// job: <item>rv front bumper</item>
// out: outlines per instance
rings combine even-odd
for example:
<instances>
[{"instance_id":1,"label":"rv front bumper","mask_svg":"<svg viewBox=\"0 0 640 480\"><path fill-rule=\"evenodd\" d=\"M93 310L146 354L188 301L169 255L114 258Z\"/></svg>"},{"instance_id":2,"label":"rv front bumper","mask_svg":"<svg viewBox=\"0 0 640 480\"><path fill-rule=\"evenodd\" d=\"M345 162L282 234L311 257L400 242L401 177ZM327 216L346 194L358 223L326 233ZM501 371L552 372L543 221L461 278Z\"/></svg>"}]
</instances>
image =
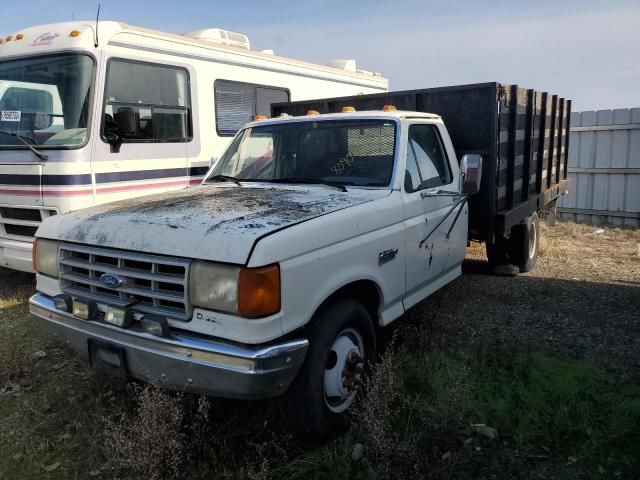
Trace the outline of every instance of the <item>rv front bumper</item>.
<instances>
[{"instance_id":1,"label":"rv front bumper","mask_svg":"<svg viewBox=\"0 0 640 480\"><path fill-rule=\"evenodd\" d=\"M168 339L132 329L125 329L96 321L86 321L55 308L52 298L39 292L30 298L30 312L39 326L56 337L64 341L75 350L88 358L95 366L97 356L101 362L110 362L114 370L167 389L221 397L244 399L260 399L280 395L288 388L302 366L308 346L307 339L293 340L274 344L250 346L215 340L208 340L182 333L173 333ZM96 354L102 347L106 350L100 354Z\"/></svg>"},{"instance_id":2,"label":"rv front bumper","mask_svg":"<svg viewBox=\"0 0 640 480\"><path fill-rule=\"evenodd\" d=\"M24 241L5 238L0 237L0 266L16 270L33 273L32 262L32 241Z\"/></svg>"}]
</instances>

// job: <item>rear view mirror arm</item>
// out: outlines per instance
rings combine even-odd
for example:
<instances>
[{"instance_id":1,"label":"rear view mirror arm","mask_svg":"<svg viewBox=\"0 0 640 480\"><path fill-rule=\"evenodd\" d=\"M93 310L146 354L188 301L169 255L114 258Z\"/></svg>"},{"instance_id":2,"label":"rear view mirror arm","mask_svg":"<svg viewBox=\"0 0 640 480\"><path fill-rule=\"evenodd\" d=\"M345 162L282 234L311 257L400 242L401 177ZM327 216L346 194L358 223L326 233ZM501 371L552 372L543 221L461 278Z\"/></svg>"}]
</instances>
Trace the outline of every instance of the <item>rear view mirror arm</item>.
<instances>
[{"instance_id":1,"label":"rear view mirror arm","mask_svg":"<svg viewBox=\"0 0 640 480\"><path fill-rule=\"evenodd\" d=\"M466 202L468 197L465 195L455 201L455 202L450 209L432 230L427 234L425 238L420 241L419 247L422 247L430 237L449 217L458 207L462 205ZM461 208L456 216L452 225L447 233L447 240L449 237L453 227L457 221L462 210Z\"/></svg>"},{"instance_id":2,"label":"rear view mirror arm","mask_svg":"<svg viewBox=\"0 0 640 480\"><path fill-rule=\"evenodd\" d=\"M120 148L123 142L123 138L119 134L115 133L109 133L104 136L110 146L110 153L120 153Z\"/></svg>"}]
</instances>

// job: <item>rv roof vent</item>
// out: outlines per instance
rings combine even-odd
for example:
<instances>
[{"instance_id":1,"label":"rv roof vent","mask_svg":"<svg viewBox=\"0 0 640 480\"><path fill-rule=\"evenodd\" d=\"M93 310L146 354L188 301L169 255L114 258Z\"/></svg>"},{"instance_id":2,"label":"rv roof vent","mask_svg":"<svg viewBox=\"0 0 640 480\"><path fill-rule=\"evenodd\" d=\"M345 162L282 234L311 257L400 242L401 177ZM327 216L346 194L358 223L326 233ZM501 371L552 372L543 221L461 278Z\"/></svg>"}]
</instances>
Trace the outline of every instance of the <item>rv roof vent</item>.
<instances>
[{"instance_id":1,"label":"rv roof vent","mask_svg":"<svg viewBox=\"0 0 640 480\"><path fill-rule=\"evenodd\" d=\"M185 36L186 36L214 43L226 45L243 48L249 50L250 46L249 38L246 35L225 30L216 28L208 28L186 33Z\"/></svg>"},{"instance_id":2,"label":"rv roof vent","mask_svg":"<svg viewBox=\"0 0 640 480\"><path fill-rule=\"evenodd\" d=\"M327 65L330 67L339 69L351 72L356 72L357 70L356 63L356 59L334 59L329 61Z\"/></svg>"}]
</instances>

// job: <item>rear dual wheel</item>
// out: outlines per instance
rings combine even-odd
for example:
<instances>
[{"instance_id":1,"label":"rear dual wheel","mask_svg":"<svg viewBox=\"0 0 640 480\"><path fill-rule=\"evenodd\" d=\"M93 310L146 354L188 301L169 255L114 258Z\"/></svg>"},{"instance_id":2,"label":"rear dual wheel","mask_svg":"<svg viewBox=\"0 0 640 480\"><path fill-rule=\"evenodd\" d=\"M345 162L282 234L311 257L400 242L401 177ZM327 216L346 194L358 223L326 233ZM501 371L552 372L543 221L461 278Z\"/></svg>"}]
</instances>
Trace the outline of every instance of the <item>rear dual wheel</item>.
<instances>
[{"instance_id":1,"label":"rear dual wheel","mask_svg":"<svg viewBox=\"0 0 640 480\"><path fill-rule=\"evenodd\" d=\"M486 250L489 262L493 265L512 264L517 266L522 273L530 271L535 267L539 250L540 232L540 226L538 214L535 212L527 218L524 223L514 226L511 230L509 237L496 239L495 243L486 243Z\"/></svg>"}]
</instances>

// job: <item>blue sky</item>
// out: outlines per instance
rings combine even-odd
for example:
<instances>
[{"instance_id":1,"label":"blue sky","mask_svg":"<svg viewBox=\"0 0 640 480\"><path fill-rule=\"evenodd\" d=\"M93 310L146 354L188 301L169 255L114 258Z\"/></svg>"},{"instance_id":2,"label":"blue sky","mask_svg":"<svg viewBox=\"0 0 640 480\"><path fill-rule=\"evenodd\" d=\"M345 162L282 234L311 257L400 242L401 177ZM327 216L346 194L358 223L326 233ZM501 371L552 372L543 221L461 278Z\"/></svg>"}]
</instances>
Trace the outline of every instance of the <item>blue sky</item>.
<instances>
[{"instance_id":1,"label":"blue sky","mask_svg":"<svg viewBox=\"0 0 640 480\"><path fill-rule=\"evenodd\" d=\"M574 110L640 107L640 1L539 0L532 2L517 0L470 1L402 0L378 2L354 0L305 2L284 0L243 1L165 1L143 2L103 0L101 17L178 33L209 27L219 27L248 34L254 49L273 49L277 54L323 63L332 58L356 58L360 68L379 71L390 79L390 87L395 90L452 84L497 81L550 91L574 100ZM4 35L32 25L95 17L98 1L60 0L54 2L24 0L20 2L4 2L0 19L0 34Z\"/></svg>"}]
</instances>

